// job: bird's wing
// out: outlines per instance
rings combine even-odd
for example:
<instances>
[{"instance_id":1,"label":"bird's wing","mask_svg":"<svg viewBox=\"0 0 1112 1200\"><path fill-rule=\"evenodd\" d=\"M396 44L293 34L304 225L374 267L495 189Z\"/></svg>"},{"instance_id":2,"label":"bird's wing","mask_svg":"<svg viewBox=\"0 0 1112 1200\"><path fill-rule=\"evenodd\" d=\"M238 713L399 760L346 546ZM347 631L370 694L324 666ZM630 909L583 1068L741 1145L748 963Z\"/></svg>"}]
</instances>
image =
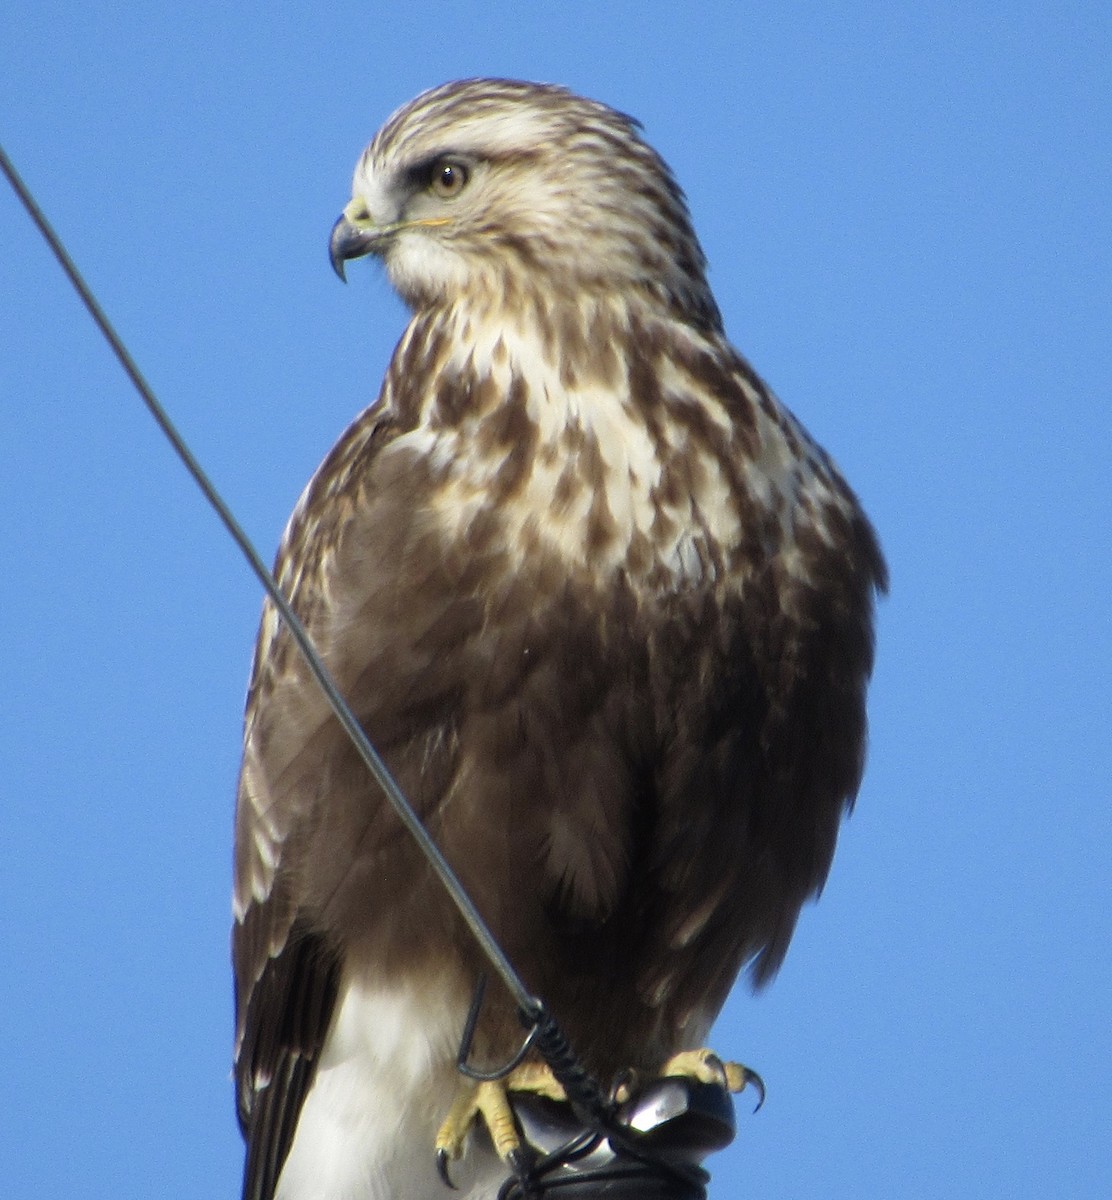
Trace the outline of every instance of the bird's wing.
<instances>
[{"instance_id":1,"label":"bird's wing","mask_svg":"<svg viewBox=\"0 0 1112 1200\"><path fill-rule=\"evenodd\" d=\"M324 790L324 767L343 733L269 601L264 606L246 707L243 757L236 808L235 917L232 938L237 1023L235 1061L238 1118L248 1144L243 1200L271 1200L327 1033L339 986L340 953L301 919L288 860L291 848L311 820ZM315 474L291 519L275 564L275 576L320 651L328 639L327 557L355 488L364 480L389 424L371 409L358 418Z\"/></svg>"}]
</instances>

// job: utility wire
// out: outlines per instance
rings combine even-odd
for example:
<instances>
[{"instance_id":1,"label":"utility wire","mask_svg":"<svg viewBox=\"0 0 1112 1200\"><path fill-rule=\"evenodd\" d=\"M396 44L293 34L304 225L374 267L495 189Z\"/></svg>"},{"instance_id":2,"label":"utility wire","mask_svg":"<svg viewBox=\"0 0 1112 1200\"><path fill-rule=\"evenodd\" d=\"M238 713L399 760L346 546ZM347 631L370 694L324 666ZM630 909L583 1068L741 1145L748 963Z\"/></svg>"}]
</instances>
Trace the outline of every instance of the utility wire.
<instances>
[{"instance_id":1,"label":"utility wire","mask_svg":"<svg viewBox=\"0 0 1112 1200\"><path fill-rule=\"evenodd\" d=\"M501 1077L535 1046L566 1090L570 1107L589 1133L540 1158L536 1170L524 1163L502 1186L498 1195L507 1199L537 1197L569 1187L584 1200L602 1200L617 1184L619 1192L628 1196L631 1183L649 1200L705 1200L707 1173L696 1164L706 1151L716 1148L709 1140L696 1138L689 1155L673 1160L638 1144L636 1136L615 1120L615 1112L591 1074L579 1062L557 1022L540 999L530 993L354 715L303 626L256 549L176 429L55 232L1 145L0 166L151 414L249 564L286 625L331 708L379 786L446 889L469 928L516 1003L530 1031L514 1060L489 1076L469 1068L465 1060L482 999L481 979L457 1064L463 1073L476 1079ZM608 1138L611 1160L597 1167L576 1165L583 1146L596 1146ZM547 1173L565 1169L571 1174L549 1179ZM754 1076L763 1099L763 1084Z\"/></svg>"},{"instance_id":2,"label":"utility wire","mask_svg":"<svg viewBox=\"0 0 1112 1200\"><path fill-rule=\"evenodd\" d=\"M546 1015L543 1004L529 992L452 869L428 833L379 754L360 725L317 652L309 636L256 549L176 429L32 195L0 145L0 166L157 424L239 548L281 616L332 709L386 797L440 879L479 944L512 995L523 1015L534 1024Z\"/></svg>"}]
</instances>

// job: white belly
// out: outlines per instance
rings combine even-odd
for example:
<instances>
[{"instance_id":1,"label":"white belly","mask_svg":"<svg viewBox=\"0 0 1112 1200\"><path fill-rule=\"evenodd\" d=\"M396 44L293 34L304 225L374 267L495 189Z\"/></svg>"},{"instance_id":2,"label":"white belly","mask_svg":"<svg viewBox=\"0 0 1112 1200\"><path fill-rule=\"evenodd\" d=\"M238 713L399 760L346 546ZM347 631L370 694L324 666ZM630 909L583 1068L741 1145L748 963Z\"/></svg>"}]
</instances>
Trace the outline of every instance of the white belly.
<instances>
[{"instance_id":1,"label":"white belly","mask_svg":"<svg viewBox=\"0 0 1112 1200\"><path fill-rule=\"evenodd\" d=\"M481 1145L472 1145L463 1161L452 1164L452 1179L460 1191L450 1193L436 1172L434 1138L461 1081L454 1063L467 1006L446 1005L442 989L383 988L350 979L342 984L335 1018L299 1118L293 1143L278 1183L275 1200L483 1200L494 1195L505 1173L492 1151Z\"/></svg>"}]
</instances>

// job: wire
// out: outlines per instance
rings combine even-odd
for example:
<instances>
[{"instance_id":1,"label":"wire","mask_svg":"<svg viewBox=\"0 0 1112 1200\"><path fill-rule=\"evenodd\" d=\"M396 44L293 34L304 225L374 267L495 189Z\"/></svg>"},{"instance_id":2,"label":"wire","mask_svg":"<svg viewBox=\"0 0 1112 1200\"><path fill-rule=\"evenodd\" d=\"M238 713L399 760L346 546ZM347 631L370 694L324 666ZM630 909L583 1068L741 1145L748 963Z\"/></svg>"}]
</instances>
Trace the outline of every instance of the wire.
<instances>
[{"instance_id":1,"label":"wire","mask_svg":"<svg viewBox=\"0 0 1112 1200\"><path fill-rule=\"evenodd\" d=\"M452 869L421 822L342 695L303 626L256 549L176 429L55 232L1 145L0 166L27 212L39 230L157 424L239 548L281 616L329 704L379 786L443 884L472 933L525 1016L530 1022L538 1022L545 1013L544 1005L529 992Z\"/></svg>"},{"instance_id":2,"label":"wire","mask_svg":"<svg viewBox=\"0 0 1112 1200\"><path fill-rule=\"evenodd\" d=\"M579 1200L607 1196L656 1200L705 1200L708 1173L694 1161L673 1160L640 1146L633 1131L624 1125L594 1079L579 1062L558 1023L540 999L530 993L364 731L315 648L307 632L256 549L177 430L6 153L0 145L0 166L147 408L249 564L282 618L334 713L383 792L446 889L471 932L514 999L530 1032L514 1060L488 1075L467 1067L467 1059L482 1000L485 977L480 980L459 1053L459 1070L473 1078L503 1077L534 1046L566 1090L569 1106L585 1130L569 1142L510 1175L499 1190L499 1200L542 1200L546 1194L565 1192ZM575 1166L606 1140L613 1160L593 1168Z\"/></svg>"}]
</instances>

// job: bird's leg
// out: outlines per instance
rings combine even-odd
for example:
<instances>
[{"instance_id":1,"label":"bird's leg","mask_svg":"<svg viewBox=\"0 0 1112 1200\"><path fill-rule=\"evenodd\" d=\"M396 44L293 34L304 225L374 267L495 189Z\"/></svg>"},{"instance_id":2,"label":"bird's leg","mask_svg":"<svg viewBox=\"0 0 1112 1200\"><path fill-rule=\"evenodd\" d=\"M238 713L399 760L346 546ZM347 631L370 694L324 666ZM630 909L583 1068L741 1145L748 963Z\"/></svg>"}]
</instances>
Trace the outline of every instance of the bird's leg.
<instances>
[{"instance_id":1,"label":"bird's leg","mask_svg":"<svg viewBox=\"0 0 1112 1200\"><path fill-rule=\"evenodd\" d=\"M659 1072L661 1077L683 1077L723 1087L733 1093L739 1093L751 1085L758 1094L757 1109L764 1103L765 1089L763 1081L757 1073L741 1063L723 1060L710 1049L702 1048L677 1053L667 1060Z\"/></svg>"},{"instance_id":2,"label":"bird's leg","mask_svg":"<svg viewBox=\"0 0 1112 1200\"><path fill-rule=\"evenodd\" d=\"M545 1063L527 1062L516 1067L503 1080L471 1084L458 1094L437 1135L435 1144L438 1169L443 1179L451 1186L447 1163L461 1157L468 1134L479 1116L489 1132L495 1151L519 1175L525 1167L522 1145L508 1095L512 1092L524 1092L558 1101L566 1101L566 1092Z\"/></svg>"}]
</instances>

